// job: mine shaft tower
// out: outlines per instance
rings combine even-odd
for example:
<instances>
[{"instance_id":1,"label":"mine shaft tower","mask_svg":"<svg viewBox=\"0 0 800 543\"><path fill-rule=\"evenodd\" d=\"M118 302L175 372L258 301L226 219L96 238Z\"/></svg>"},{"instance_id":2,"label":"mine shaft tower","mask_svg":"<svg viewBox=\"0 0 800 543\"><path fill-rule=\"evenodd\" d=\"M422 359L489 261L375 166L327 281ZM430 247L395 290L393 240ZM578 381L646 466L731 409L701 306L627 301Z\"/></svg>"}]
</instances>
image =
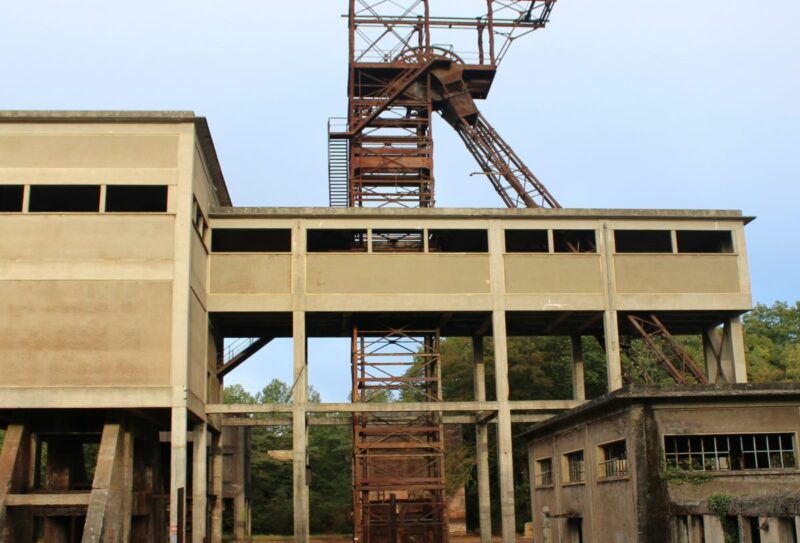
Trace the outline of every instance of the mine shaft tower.
<instances>
[{"instance_id":1,"label":"mine shaft tower","mask_svg":"<svg viewBox=\"0 0 800 543\"><path fill-rule=\"evenodd\" d=\"M334 207L434 207L435 197L432 120L434 113L439 113L458 134L507 207L560 207L556 200L478 110L475 101L487 97L499 65L514 40L546 25L556 0L496 0L464 2L464 6L479 12L478 16L445 17L431 16L430 0L349 0L349 35L348 118L330 120L329 127L329 161L330 205ZM438 37L444 30L447 34L446 41L457 45L438 45ZM472 38L453 41L466 35Z\"/></svg>"},{"instance_id":2,"label":"mine shaft tower","mask_svg":"<svg viewBox=\"0 0 800 543\"><path fill-rule=\"evenodd\" d=\"M438 112L457 133L507 207L560 207L556 200L480 113L474 101L487 97L500 62L514 39L546 25L555 0L498 1L474 2L474 8L487 10L477 17L432 17L429 0L350 0L348 17L349 39L348 117L329 121L329 163L330 203L331 207L433 207L435 203L432 118ZM441 413L430 411L387 417L379 413L353 413L353 495L354 541L361 543L439 543L448 539L447 500L445 489L444 428ZM442 402L439 329L420 331L401 326L371 325L367 331L355 324L352 335L352 398L355 403L409 398L425 402ZM424 242L408 232L379 232L380 241L399 250L413 250ZM471 35L467 54L453 45L437 45L437 33L446 29L449 44L454 30Z\"/></svg>"}]
</instances>

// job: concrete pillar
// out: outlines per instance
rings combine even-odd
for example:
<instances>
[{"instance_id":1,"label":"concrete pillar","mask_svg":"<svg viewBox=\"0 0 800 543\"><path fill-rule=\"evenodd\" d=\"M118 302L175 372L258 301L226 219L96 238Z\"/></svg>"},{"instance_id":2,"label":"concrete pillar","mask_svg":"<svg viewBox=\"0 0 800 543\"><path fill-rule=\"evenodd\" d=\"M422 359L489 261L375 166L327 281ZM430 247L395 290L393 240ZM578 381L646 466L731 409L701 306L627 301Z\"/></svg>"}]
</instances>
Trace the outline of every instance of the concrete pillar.
<instances>
[{"instance_id":1,"label":"concrete pillar","mask_svg":"<svg viewBox=\"0 0 800 543\"><path fill-rule=\"evenodd\" d=\"M573 365L573 370L572 374L573 382L573 399L578 400L586 400L585 390L584 367L584 357L582 345L582 338L579 336L571 336L571 349Z\"/></svg>"},{"instance_id":2,"label":"concrete pillar","mask_svg":"<svg viewBox=\"0 0 800 543\"><path fill-rule=\"evenodd\" d=\"M721 363L722 369L725 374L727 382L734 383L747 383L747 370L746 365L742 323L740 317L732 317L724 324L723 331L721 357Z\"/></svg>"},{"instance_id":3,"label":"concrete pillar","mask_svg":"<svg viewBox=\"0 0 800 543\"><path fill-rule=\"evenodd\" d=\"M476 424L476 452L479 513L479 520L481 543L491 543L491 514L489 470L488 427L486 423ZM485 365L483 347L483 337L472 337L474 367L474 400L479 401L486 401Z\"/></svg>"},{"instance_id":4,"label":"concrete pillar","mask_svg":"<svg viewBox=\"0 0 800 543\"><path fill-rule=\"evenodd\" d=\"M185 541L185 492L187 480L187 419L188 415L186 407L173 407L171 415L171 450L170 473L170 490L169 529L170 543L177 543L179 539L179 530L183 532L180 536L181 541Z\"/></svg>"},{"instance_id":5,"label":"concrete pillar","mask_svg":"<svg viewBox=\"0 0 800 543\"><path fill-rule=\"evenodd\" d=\"M249 505L247 493L247 452L249 445L247 438L247 429L243 427L231 428L233 431L234 450L233 454L234 470L234 501L233 505L234 509L233 513L234 521L234 536L237 541L243 541L248 538L250 532L249 515Z\"/></svg>"},{"instance_id":6,"label":"concrete pillar","mask_svg":"<svg viewBox=\"0 0 800 543\"><path fill-rule=\"evenodd\" d=\"M192 521L192 539L194 543L202 543L206 542L208 511L208 475L207 471L208 459L208 428L205 421L194 425L193 442Z\"/></svg>"},{"instance_id":7,"label":"concrete pillar","mask_svg":"<svg viewBox=\"0 0 800 543\"><path fill-rule=\"evenodd\" d=\"M515 513L511 415L509 400L508 365L506 325L505 311L494 310L492 315L494 347L496 398L498 404L497 423L497 439L498 477L500 489L500 501L502 537L503 543L515 543Z\"/></svg>"},{"instance_id":8,"label":"concrete pillar","mask_svg":"<svg viewBox=\"0 0 800 543\"><path fill-rule=\"evenodd\" d=\"M604 313L604 326L605 348L607 363L607 379L608 393L623 387L619 336L618 317L616 311L606 310Z\"/></svg>"},{"instance_id":9,"label":"concrete pillar","mask_svg":"<svg viewBox=\"0 0 800 543\"><path fill-rule=\"evenodd\" d=\"M211 512L210 535L210 543L222 543L222 526L223 504L223 455L222 432L215 432L211 437L212 463L212 493L214 496L213 507Z\"/></svg>"},{"instance_id":10,"label":"concrete pillar","mask_svg":"<svg viewBox=\"0 0 800 543\"><path fill-rule=\"evenodd\" d=\"M721 366L722 340L722 335L716 327L711 327L704 332L702 338L703 342L705 369L709 383L714 384L720 382L724 382L725 378Z\"/></svg>"},{"instance_id":11,"label":"concrete pillar","mask_svg":"<svg viewBox=\"0 0 800 543\"><path fill-rule=\"evenodd\" d=\"M293 350L294 368L294 382L292 398L293 406L293 496L294 518L294 543L308 543L309 537L309 490L306 476L307 464L307 425L305 404L308 398L307 347L307 341L305 323L305 311L293 311L293 332L294 346Z\"/></svg>"}]
</instances>

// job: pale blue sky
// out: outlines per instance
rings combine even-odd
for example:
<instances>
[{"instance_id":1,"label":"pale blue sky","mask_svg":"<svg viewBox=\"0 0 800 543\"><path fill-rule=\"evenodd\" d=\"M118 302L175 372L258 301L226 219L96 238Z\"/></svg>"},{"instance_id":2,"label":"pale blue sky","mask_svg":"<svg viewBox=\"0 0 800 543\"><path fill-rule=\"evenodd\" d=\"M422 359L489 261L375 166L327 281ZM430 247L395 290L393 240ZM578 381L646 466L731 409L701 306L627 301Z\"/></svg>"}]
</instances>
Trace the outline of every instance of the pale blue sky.
<instances>
[{"instance_id":1,"label":"pale blue sky","mask_svg":"<svg viewBox=\"0 0 800 543\"><path fill-rule=\"evenodd\" d=\"M800 299L800 251L796 242L800 228L800 156L798 131L800 127L800 3L784 0L755 4L738 0L707 0L690 4L622 0L610 3L581 0L558 0L548 27L516 42L504 62L483 112L565 207L682 208L731 208L759 218L748 227L748 245L755 301ZM0 0L0 109L190 109L208 118L235 205L327 206L325 126L327 117L344 115L346 104L346 25L339 15L346 11L347 0L290 1L254 0L20 1ZM476 168L460 141L444 122L437 122L435 132L438 206L498 207L500 202L483 178L469 176ZM348 371L331 371L327 359L347 355L347 349L316 341L311 348L311 381L327 400L341 400L347 392ZM281 378L290 382L287 347L277 344L230 376L256 391L274 372L265 369L268 359L280 359ZM483 0L432 0L433 10L446 15L449 5L475 4L476 15L484 4Z\"/></svg>"}]
</instances>

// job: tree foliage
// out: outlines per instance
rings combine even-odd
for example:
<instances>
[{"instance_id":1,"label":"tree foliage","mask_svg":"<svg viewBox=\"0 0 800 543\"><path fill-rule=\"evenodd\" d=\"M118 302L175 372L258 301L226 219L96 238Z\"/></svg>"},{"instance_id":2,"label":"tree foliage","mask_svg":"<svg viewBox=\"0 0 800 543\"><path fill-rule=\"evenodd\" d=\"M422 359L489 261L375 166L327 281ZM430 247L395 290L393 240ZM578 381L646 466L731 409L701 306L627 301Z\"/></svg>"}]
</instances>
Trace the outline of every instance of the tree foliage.
<instances>
[{"instance_id":1,"label":"tree foliage","mask_svg":"<svg viewBox=\"0 0 800 543\"><path fill-rule=\"evenodd\" d=\"M311 531L318 532L343 533L352 529L350 518L351 503L351 437L349 428L334 426L313 426L309 432L309 463L311 471L310 504L314 514L311 519ZM292 429L282 426L268 427L258 426L251 430L251 450L252 526L255 534L291 534L293 530L293 504L292 500L293 470L292 463L277 460L269 456L269 451L292 449ZM260 404L277 403L290 403L292 394L291 387L278 379L274 379L253 395L237 383L224 388L224 403ZM309 390L309 403L321 403L320 393L311 386Z\"/></svg>"}]
</instances>

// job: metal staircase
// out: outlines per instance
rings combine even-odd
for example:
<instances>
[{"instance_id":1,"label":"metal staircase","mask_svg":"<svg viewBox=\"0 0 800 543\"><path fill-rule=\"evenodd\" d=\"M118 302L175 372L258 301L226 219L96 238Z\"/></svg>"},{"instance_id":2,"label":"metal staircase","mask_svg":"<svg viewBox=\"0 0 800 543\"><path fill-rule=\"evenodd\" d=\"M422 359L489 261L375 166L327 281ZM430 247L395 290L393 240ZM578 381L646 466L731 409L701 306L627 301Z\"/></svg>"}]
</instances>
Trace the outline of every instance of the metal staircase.
<instances>
[{"instance_id":1,"label":"metal staircase","mask_svg":"<svg viewBox=\"0 0 800 543\"><path fill-rule=\"evenodd\" d=\"M331 118L328 122L328 164L329 186L329 203L330 207L348 207L349 203L349 189L348 185L349 171L349 140L340 138L332 137L336 131L343 123L346 131L347 119L335 118Z\"/></svg>"}]
</instances>

